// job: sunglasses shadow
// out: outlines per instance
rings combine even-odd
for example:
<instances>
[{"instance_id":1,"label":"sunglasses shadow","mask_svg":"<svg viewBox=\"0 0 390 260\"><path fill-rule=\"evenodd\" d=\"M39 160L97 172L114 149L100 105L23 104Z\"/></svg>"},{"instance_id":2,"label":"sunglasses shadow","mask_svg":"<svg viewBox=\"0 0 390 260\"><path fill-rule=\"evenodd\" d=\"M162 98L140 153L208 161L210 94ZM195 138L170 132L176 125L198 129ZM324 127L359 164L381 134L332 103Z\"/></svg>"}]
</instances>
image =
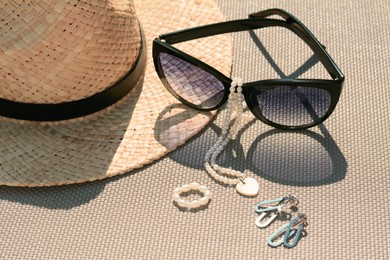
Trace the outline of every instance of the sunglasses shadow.
<instances>
[{"instance_id":1,"label":"sunglasses shadow","mask_svg":"<svg viewBox=\"0 0 390 260\"><path fill-rule=\"evenodd\" d=\"M323 124L318 126L322 134L309 130L291 132L275 129L270 130L258 136L251 145L247 153L247 157L248 169L258 175L270 181L286 185L303 186L317 186L334 183L343 180L346 175L348 165L344 156L332 137Z\"/></svg>"},{"instance_id":2,"label":"sunglasses shadow","mask_svg":"<svg viewBox=\"0 0 390 260\"><path fill-rule=\"evenodd\" d=\"M274 70L279 76L281 79L285 79L289 78L292 79L297 78L302 75L312 67L318 63L319 61L316 55L314 54L308 59L298 68L292 73L290 75L286 75L283 71L277 64L258 37L254 31L249 31L249 34L252 40L255 44L257 48L261 53L267 61L268 63Z\"/></svg>"},{"instance_id":3,"label":"sunglasses shadow","mask_svg":"<svg viewBox=\"0 0 390 260\"><path fill-rule=\"evenodd\" d=\"M299 186L319 186L334 183L344 179L347 171L347 163L345 158L337 145L323 124L318 126L322 134L310 130L296 131L287 131L276 129L271 129L256 137L254 141L249 144L246 155L242 143L242 139L250 139L252 135L258 133L258 129L261 124L258 120L253 118L244 125L239 132L235 140L232 140L219 157L218 162L222 167L230 167L243 173L246 169L259 176L270 181L286 185ZM212 122L209 127L184 146L168 155L169 158L184 166L200 170L204 170L204 156L217 139L221 132L221 128Z\"/></svg>"},{"instance_id":4,"label":"sunglasses shadow","mask_svg":"<svg viewBox=\"0 0 390 260\"><path fill-rule=\"evenodd\" d=\"M158 117L155 123L154 137L158 142L169 150L176 148L177 146L186 142L190 136L196 134L191 130L195 128L200 128L200 126L196 124L197 118L202 117L204 122L208 122L212 117L214 113L208 112L200 112L196 110L189 108L181 103L177 103L169 106L164 109L160 112ZM184 129L188 129L188 131L184 131ZM180 132L179 129L183 129ZM182 132L182 135L178 134Z\"/></svg>"}]
</instances>

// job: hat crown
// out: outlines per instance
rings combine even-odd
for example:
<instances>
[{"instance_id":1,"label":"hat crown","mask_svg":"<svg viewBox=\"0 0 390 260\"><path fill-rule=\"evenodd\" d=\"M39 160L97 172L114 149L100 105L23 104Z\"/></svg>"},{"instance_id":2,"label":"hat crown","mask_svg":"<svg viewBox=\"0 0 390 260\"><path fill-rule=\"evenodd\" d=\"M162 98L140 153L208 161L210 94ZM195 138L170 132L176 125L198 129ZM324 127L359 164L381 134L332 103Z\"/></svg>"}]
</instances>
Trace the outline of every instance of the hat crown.
<instances>
[{"instance_id":1,"label":"hat crown","mask_svg":"<svg viewBox=\"0 0 390 260\"><path fill-rule=\"evenodd\" d=\"M2 86L0 90L0 98L25 103L54 104L78 100L91 96L108 88L124 77L129 72L136 60L140 47L140 31L132 0L79 1L73 0L62 1L40 0L22 1L17 5L12 1L1 1L0 6L4 15L0 20L0 75Z\"/></svg>"}]
</instances>

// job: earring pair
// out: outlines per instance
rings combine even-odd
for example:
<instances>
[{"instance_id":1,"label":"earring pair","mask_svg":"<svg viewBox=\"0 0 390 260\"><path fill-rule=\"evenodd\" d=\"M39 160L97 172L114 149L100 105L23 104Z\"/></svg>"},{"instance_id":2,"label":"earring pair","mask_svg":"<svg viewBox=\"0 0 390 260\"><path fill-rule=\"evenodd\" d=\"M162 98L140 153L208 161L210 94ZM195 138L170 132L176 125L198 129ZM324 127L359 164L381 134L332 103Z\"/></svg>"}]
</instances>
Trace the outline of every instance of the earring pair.
<instances>
[{"instance_id":1,"label":"earring pair","mask_svg":"<svg viewBox=\"0 0 390 260\"><path fill-rule=\"evenodd\" d=\"M255 223L257 227L262 228L268 227L270 224L278 218L281 220L288 220L289 222L281 227L268 237L268 245L272 247L277 247L283 245L289 248L295 247L304 231L304 229L307 225L307 219L306 215L298 212L294 218L293 213L297 211L297 206L299 202L296 196L292 195L288 195L281 198L274 199L261 202L255 206L255 212L261 214L256 219Z\"/></svg>"}]
</instances>

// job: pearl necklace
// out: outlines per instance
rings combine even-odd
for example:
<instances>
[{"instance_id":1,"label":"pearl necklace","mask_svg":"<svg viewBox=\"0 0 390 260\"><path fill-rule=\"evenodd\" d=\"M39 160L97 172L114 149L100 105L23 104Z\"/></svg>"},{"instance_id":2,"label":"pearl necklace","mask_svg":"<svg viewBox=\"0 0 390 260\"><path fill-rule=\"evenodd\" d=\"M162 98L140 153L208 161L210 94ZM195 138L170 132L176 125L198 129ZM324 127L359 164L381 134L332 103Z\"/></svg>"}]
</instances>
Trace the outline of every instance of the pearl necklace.
<instances>
[{"instance_id":1,"label":"pearl necklace","mask_svg":"<svg viewBox=\"0 0 390 260\"><path fill-rule=\"evenodd\" d=\"M225 117L223 121L222 133L219 137L217 141L206 154L205 159L205 163L204 165L207 172L216 180L227 185L236 185L236 191L241 194L247 196L255 196L258 194L259 188L258 182L254 179L241 172L232 169L219 166L216 161L231 139L234 139L238 133L243 111L243 104L244 98L242 91L243 82L242 78L234 78L231 84L230 92L226 108ZM229 178L222 175L226 175L237 178Z\"/></svg>"}]
</instances>

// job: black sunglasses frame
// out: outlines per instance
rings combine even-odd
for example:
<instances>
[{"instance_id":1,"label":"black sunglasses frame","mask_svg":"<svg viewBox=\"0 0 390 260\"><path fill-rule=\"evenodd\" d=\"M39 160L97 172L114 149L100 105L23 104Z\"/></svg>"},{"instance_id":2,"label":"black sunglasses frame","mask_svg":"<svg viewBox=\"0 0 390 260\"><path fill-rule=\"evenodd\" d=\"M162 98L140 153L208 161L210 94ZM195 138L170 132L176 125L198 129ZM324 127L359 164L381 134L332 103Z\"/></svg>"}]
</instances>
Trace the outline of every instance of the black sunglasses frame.
<instances>
[{"instance_id":1,"label":"black sunglasses frame","mask_svg":"<svg viewBox=\"0 0 390 260\"><path fill-rule=\"evenodd\" d=\"M202 26L161 35L153 41L153 58L156 71L162 82L169 92L176 98L184 104L195 109L206 111L214 110L220 107L227 101L230 91L231 79L214 68L190 55L187 54L172 46L173 44L209 36L226 33L257 29L276 26L286 28L292 31L308 44L333 79L332 80L316 79L273 79L244 83L243 88L243 92L248 107L251 111L258 119L267 124L276 128L288 130L297 130L309 128L324 122L332 113L336 106L342 91L343 82L345 78L343 74L327 52L324 47L306 27L299 20L289 13L280 9L270 9L249 15L249 19L236 20ZM293 88L298 86L309 87L326 90L331 95L331 103L325 115L310 124L295 126L282 125L272 122L262 115L261 111L255 101L252 94L257 91L270 88L274 86L289 86ZM202 69L217 78L223 85L225 89L224 95L220 102L215 106L210 108L204 108L195 105L182 98L172 89L165 76L159 59L160 53L167 53L190 63ZM272 15L278 15L286 20L273 19L265 18Z\"/></svg>"}]
</instances>

